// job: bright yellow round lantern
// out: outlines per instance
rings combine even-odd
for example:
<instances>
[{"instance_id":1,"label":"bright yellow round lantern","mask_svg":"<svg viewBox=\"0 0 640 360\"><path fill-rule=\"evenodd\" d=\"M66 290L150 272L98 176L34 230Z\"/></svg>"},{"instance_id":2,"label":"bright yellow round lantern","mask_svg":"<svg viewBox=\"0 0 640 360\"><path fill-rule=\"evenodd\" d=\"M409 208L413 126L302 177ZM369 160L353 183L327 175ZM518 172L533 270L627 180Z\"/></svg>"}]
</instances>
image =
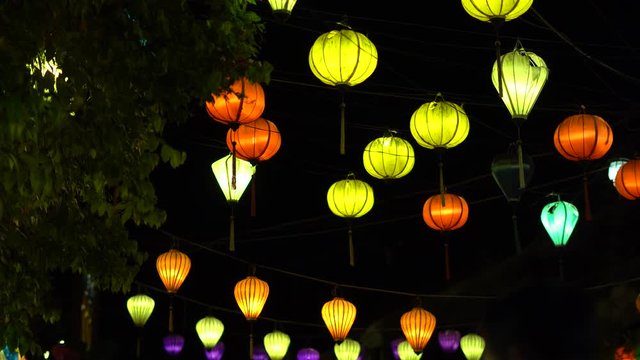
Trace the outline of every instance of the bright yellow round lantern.
<instances>
[{"instance_id":1,"label":"bright yellow round lantern","mask_svg":"<svg viewBox=\"0 0 640 360\"><path fill-rule=\"evenodd\" d=\"M254 276L249 276L244 279L239 281L234 288L234 296L239 307L247 320L252 321L257 319L261 312L265 304L269 294L269 287L266 282Z\"/></svg>"},{"instance_id":2,"label":"bright yellow round lantern","mask_svg":"<svg viewBox=\"0 0 640 360\"><path fill-rule=\"evenodd\" d=\"M321 313L323 320L331 335L334 341L339 342L344 340L347 336L355 320L356 314L356 308L354 304L340 297L334 297L333 299L325 303L321 309Z\"/></svg>"},{"instance_id":3,"label":"bright yellow round lantern","mask_svg":"<svg viewBox=\"0 0 640 360\"><path fill-rule=\"evenodd\" d=\"M445 101L439 93L435 100L421 105L412 115L410 122L410 132L420 146L430 149L446 149L454 147L458 145L464 141L468 135L470 127L469 119L462 107L454 103Z\"/></svg>"},{"instance_id":4,"label":"bright yellow round lantern","mask_svg":"<svg viewBox=\"0 0 640 360\"><path fill-rule=\"evenodd\" d=\"M485 346L485 340L479 335L474 333L470 333L463 336L460 340L460 347L465 356L467 360L479 360L484 352Z\"/></svg>"},{"instance_id":5,"label":"bright yellow round lantern","mask_svg":"<svg viewBox=\"0 0 640 360\"><path fill-rule=\"evenodd\" d=\"M462 6L467 13L476 19L487 22L508 21L515 19L523 14L531 7L533 0L462 0Z\"/></svg>"},{"instance_id":6,"label":"bright yellow round lantern","mask_svg":"<svg viewBox=\"0 0 640 360\"><path fill-rule=\"evenodd\" d=\"M420 353L423 351L431 337L435 328L436 322L435 316L428 311L420 307L414 307L413 309L405 313L401 317L400 322L402 331L408 343L409 343L416 354Z\"/></svg>"},{"instance_id":7,"label":"bright yellow round lantern","mask_svg":"<svg viewBox=\"0 0 640 360\"><path fill-rule=\"evenodd\" d=\"M400 360L420 360L422 356L422 353L418 354L414 351L409 343L405 340L398 344L397 350Z\"/></svg>"},{"instance_id":8,"label":"bright yellow round lantern","mask_svg":"<svg viewBox=\"0 0 640 360\"><path fill-rule=\"evenodd\" d=\"M364 181L356 179L354 173L349 173L346 179L338 181L331 185L327 193L327 200L329 208L335 215L346 218L357 218L366 214L372 209L374 202L374 197L373 188Z\"/></svg>"},{"instance_id":9,"label":"bright yellow round lantern","mask_svg":"<svg viewBox=\"0 0 640 360\"><path fill-rule=\"evenodd\" d=\"M156 260L156 269L168 293L176 293L183 283L189 273L191 265L191 259L185 254L176 249L172 249L158 256Z\"/></svg>"},{"instance_id":10,"label":"bright yellow round lantern","mask_svg":"<svg viewBox=\"0 0 640 360\"><path fill-rule=\"evenodd\" d=\"M347 338L343 342L334 344L334 352L338 360L357 360L359 355L360 355L361 347L360 343L355 340Z\"/></svg>"},{"instance_id":11,"label":"bright yellow round lantern","mask_svg":"<svg viewBox=\"0 0 640 360\"><path fill-rule=\"evenodd\" d=\"M264 340L264 347L271 360L282 360L285 356L291 341L290 338L287 334L277 330L272 332L265 335Z\"/></svg>"},{"instance_id":12,"label":"bright yellow round lantern","mask_svg":"<svg viewBox=\"0 0 640 360\"><path fill-rule=\"evenodd\" d=\"M135 326L140 327L144 327L144 326L150 317L154 309L155 305L155 301L151 297L144 294L139 294L131 297L127 300L126 306Z\"/></svg>"},{"instance_id":13,"label":"bright yellow round lantern","mask_svg":"<svg viewBox=\"0 0 640 360\"><path fill-rule=\"evenodd\" d=\"M396 136L394 132L390 132L386 135L375 139L366 145L363 154L363 163L366 171L373 177L384 180L401 178L408 174L413 169L415 162L415 157L413 148L410 143L406 140Z\"/></svg>"},{"instance_id":14,"label":"bright yellow round lantern","mask_svg":"<svg viewBox=\"0 0 640 360\"><path fill-rule=\"evenodd\" d=\"M198 336L206 349L211 349L217 345L224 331L224 326L222 322L218 319L212 316L206 316L198 321L195 326Z\"/></svg>"}]
</instances>

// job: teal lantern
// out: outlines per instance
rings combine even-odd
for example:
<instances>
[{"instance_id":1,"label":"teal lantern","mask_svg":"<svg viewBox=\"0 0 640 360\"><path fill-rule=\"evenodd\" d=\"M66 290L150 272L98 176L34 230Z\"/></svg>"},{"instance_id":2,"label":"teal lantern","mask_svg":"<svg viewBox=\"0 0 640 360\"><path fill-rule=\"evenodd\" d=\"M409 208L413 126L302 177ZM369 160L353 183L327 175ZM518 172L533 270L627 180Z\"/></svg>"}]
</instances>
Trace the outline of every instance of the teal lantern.
<instances>
[{"instance_id":1,"label":"teal lantern","mask_svg":"<svg viewBox=\"0 0 640 360\"><path fill-rule=\"evenodd\" d=\"M558 196L558 200L547 204L543 209L541 215L541 220L548 234L556 247L561 247L566 245L574 229L579 217L579 213L576 207L572 204L568 202L560 200Z\"/></svg>"}]
</instances>

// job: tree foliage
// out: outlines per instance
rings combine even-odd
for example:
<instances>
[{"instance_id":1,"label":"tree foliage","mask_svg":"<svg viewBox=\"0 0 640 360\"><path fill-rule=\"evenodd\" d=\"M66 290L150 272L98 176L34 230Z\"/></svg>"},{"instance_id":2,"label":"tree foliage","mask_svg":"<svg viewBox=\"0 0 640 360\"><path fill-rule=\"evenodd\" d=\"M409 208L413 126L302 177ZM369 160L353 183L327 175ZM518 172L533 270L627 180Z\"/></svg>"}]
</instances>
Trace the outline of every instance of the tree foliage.
<instances>
[{"instance_id":1,"label":"tree foliage","mask_svg":"<svg viewBox=\"0 0 640 360\"><path fill-rule=\"evenodd\" d=\"M201 104L214 92L222 90L236 78L245 74L256 81L267 82L271 66L256 60L263 27L257 14L250 9L254 0L72 0L8 0L0 3L0 191L0 340L24 350L39 351L33 328L37 323L57 321L59 313L51 301L52 275L58 273L90 274L98 288L115 292L127 291L145 257L127 231L127 225L158 227L165 221L166 213L157 207L157 198L149 176L161 160L175 167L184 162L186 155L163 140L165 124L187 122L193 108Z\"/></svg>"}]
</instances>

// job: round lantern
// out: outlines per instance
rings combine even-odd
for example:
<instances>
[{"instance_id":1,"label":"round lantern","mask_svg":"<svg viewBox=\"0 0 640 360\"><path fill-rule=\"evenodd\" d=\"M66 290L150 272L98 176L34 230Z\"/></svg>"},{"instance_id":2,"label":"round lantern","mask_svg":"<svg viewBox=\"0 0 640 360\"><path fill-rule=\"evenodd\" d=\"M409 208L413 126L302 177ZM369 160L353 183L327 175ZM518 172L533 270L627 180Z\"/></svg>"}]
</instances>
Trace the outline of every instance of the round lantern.
<instances>
[{"instance_id":1,"label":"round lantern","mask_svg":"<svg viewBox=\"0 0 640 360\"><path fill-rule=\"evenodd\" d=\"M423 218L426 224L432 229L442 231L449 231L461 228L467 221L469 213L469 208L465 199L458 195L447 193L443 195L438 194L432 196L427 199L423 206Z\"/></svg>"},{"instance_id":2,"label":"round lantern","mask_svg":"<svg viewBox=\"0 0 640 360\"><path fill-rule=\"evenodd\" d=\"M557 127L554 134L554 144L558 152L565 158L572 161L577 161L594 160L602 158L608 151L611 147L613 142L613 135L612 130L608 123L600 116L581 113L581 114L572 115L564 119Z\"/></svg>"},{"instance_id":3,"label":"round lantern","mask_svg":"<svg viewBox=\"0 0 640 360\"><path fill-rule=\"evenodd\" d=\"M144 294L139 294L131 297L127 300L127 309L132 319L135 326L140 327L144 327L144 326L153 312L155 305L155 301L151 297Z\"/></svg>"},{"instance_id":4,"label":"round lantern","mask_svg":"<svg viewBox=\"0 0 640 360\"><path fill-rule=\"evenodd\" d=\"M400 360L417 360L421 359L422 355L422 353L417 354L412 348L410 344L406 340L401 342L398 345L398 355Z\"/></svg>"},{"instance_id":5,"label":"round lantern","mask_svg":"<svg viewBox=\"0 0 640 360\"><path fill-rule=\"evenodd\" d=\"M298 351L297 356L297 360L319 360L320 358L320 353L316 350L313 348L303 348Z\"/></svg>"},{"instance_id":6,"label":"round lantern","mask_svg":"<svg viewBox=\"0 0 640 360\"><path fill-rule=\"evenodd\" d=\"M333 299L325 303L322 308L321 311L322 318L334 341L339 342L344 340L347 336L355 320L356 314L356 309L355 305L341 297L334 297Z\"/></svg>"},{"instance_id":7,"label":"round lantern","mask_svg":"<svg viewBox=\"0 0 640 360\"><path fill-rule=\"evenodd\" d=\"M340 343L334 343L334 352L338 360L357 360L361 350L361 346L360 343L352 339L347 338Z\"/></svg>"},{"instance_id":8,"label":"round lantern","mask_svg":"<svg viewBox=\"0 0 640 360\"><path fill-rule=\"evenodd\" d=\"M460 340L460 347L464 354L467 360L479 360L484 352L485 346L485 340L479 335L474 333L470 333L463 336Z\"/></svg>"},{"instance_id":9,"label":"round lantern","mask_svg":"<svg viewBox=\"0 0 640 360\"><path fill-rule=\"evenodd\" d=\"M389 132L389 134L379 138L375 139L366 145L363 154L363 161L365 169L370 175L376 178L385 180L392 179L397 179L405 176L412 170L415 163L415 157L413 148L408 141L396 136L394 132Z\"/></svg>"},{"instance_id":10,"label":"round lantern","mask_svg":"<svg viewBox=\"0 0 640 360\"><path fill-rule=\"evenodd\" d=\"M185 344L185 340L183 336L178 334L169 334L163 338L163 342L164 348L167 354L171 356L177 356L182 350Z\"/></svg>"},{"instance_id":11,"label":"round lantern","mask_svg":"<svg viewBox=\"0 0 640 360\"><path fill-rule=\"evenodd\" d=\"M413 309L405 313L401 316L400 323L402 331L406 339L416 354L421 353L424 349L431 337L435 328L436 322L435 316L428 311L420 307L414 307Z\"/></svg>"},{"instance_id":12,"label":"round lantern","mask_svg":"<svg viewBox=\"0 0 640 360\"><path fill-rule=\"evenodd\" d=\"M266 282L254 276L249 276L235 284L234 291L234 296L239 307L247 320L252 321L258 318L265 304L269 294L269 287Z\"/></svg>"},{"instance_id":13,"label":"round lantern","mask_svg":"<svg viewBox=\"0 0 640 360\"><path fill-rule=\"evenodd\" d=\"M552 241L556 247L561 247L566 245L573 231L578 220L579 214L577 209L573 204L558 199L558 200L545 205L541 213L541 220Z\"/></svg>"},{"instance_id":14,"label":"round lantern","mask_svg":"<svg viewBox=\"0 0 640 360\"><path fill-rule=\"evenodd\" d=\"M618 158L614 159L609 162L608 171L608 176L609 180L613 183L615 188L616 177L618 172L621 167L629 161L629 159L625 158Z\"/></svg>"},{"instance_id":15,"label":"round lantern","mask_svg":"<svg viewBox=\"0 0 640 360\"><path fill-rule=\"evenodd\" d=\"M265 94L263 88L259 83L251 81L245 77L236 80L229 89L219 94L212 94L213 101L206 101L206 108L209 115L215 121L229 125L232 129L236 128L240 125L252 122L258 119L262 114L265 108Z\"/></svg>"},{"instance_id":16,"label":"round lantern","mask_svg":"<svg viewBox=\"0 0 640 360\"><path fill-rule=\"evenodd\" d=\"M454 103L445 101L439 93L435 100L421 105L412 115L410 122L410 132L420 146L430 149L446 149L454 147L458 145L464 141L468 135L470 127L469 119L462 107Z\"/></svg>"},{"instance_id":17,"label":"round lantern","mask_svg":"<svg viewBox=\"0 0 640 360\"><path fill-rule=\"evenodd\" d=\"M615 180L615 186L618 193L626 199L633 200L640 198L640 159L632 159L619 168Z\"/></svg>"},{"instance_id":18,"label":"round lantern","mask_svg":"<svg viewBox=\"0 0 640 360\"><path fill-rule=\"evenodd\" d=\"M219 341L213 348L209 349L205 348L204 350L205 356L207 360L221 360L224 353L225 348L223 342Z\"/></svg>"},{"instance_id":19,"label":"round lantern","mask_svg":"<svg viewBox=\"0 0 640 360\"><path fill-rule=\"evenodd\" d=\"M272 332L265 335L264 340L264 345L265 349L271 360L282 360L285 356L287 352L288 348L290 344L290 337L286 334L277 330Z\"/></svg>"},{"instance_id":20,"label":"round lantern","mask_svg":"<svg viewBox=\"0 0 640 360\"><path fill-rule=\"evenodd\" d=\"M452 353L456 352L460 344L461 335L460 331L447 329L448 330L443 330L438 332L438 342L443 352L448 353Z\"/></svg>"},{"instance_id":21,"label":"round lantern","mask_svg":"<svg viewBox=\"0 0 640 360\"><path fill-rule=\"evenodd\" d=\"M468 14L477 19L486 22L490 22L509 21L515 19L523 14L531 7L533 0L495 0L491 1L481 0L462 0L462 5L464 9Z\"/></svg>"},{"instance_id":22,"label":"round lantern","mask_svg":"<svg viewBox=\"0 0 640 360\"><path fill-rule=\"evenodd\" d=\"M237 157L244 160L259 162L268 160L276 154L281 145L281 135L275 124L271 121L261 117L250 123L240 125L236 130L229 129L226 138L226 143L230 151L235 151Z\"/></svg>"},{"instance_id":23,"label":"round lantern","mask_svg":"<svg viewBox=\"0 0 640 360\"><path fill-rule=\"evenodd\" d=\"M198 336L203 344L205 348L210 349L216 346L222 335L224 331L224 326L222 322L216 318L212 316L206 316L198 321L195 326Z\"/></svg>"},{"instance_id":24,"label":"round lantern","mask_svg":"<svg viewBox=\"0 0 640 360\"><path fill-rule=\"evenodd\" d=\"M189 273L191 266L191 259L185 254L176 249L172 249L160 255L159 255L156 261L156 265L157 271L166 289L170 293L176 293L183 283Z\"/></svg>"}]
</instances>

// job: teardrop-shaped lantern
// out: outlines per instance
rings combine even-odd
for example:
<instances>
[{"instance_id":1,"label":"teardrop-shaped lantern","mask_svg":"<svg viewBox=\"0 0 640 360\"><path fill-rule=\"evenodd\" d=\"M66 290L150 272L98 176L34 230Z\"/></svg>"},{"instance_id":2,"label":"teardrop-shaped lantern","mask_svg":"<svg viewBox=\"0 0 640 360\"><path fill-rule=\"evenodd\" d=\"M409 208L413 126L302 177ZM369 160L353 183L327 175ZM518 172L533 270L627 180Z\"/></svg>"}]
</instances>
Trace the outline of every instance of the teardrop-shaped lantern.
<instances>
[{"instance_id":1,"label":"teardrop-shaped lantern","mask_svg":"<svg viewBox=\"0 0 640 360\"><path fill-rule=\"evenodd\" d=\"M625 158L615 158L609 162L608 171L608 176L609 180L613 183L615 188L616 177L621 167L629 161L629 159Z\"/></svg>"},{"instance_id":2,"label":"teardrop-shaped lantern","mask_svg":"<svg viewBox=\"0 0 640 360\"><path fill-rule=\"evenodd\" d=\"M545 205L541 213L541 221L552 241L556 247L561 247L566 245L574 229L579 217L579 213L576 207L572 204L558 199L558 200Z\"/></svg>"},{"instance_id":3,"label":"teardrop-shaped lantern","mask_svg":"<svg viewBox=\"0 0 640 360\"><path fill-rule=\"evenodd\" d=\"M448 353L452 353L456 352L460 345L461 333L456 330L448 329L446 330L442 330L438 332L438 342L443 352Z\"/></svg>"},{"instance_id":4,"label":"teardrop-shaped lantern","mask_svg":"<svg viewBox=\"0 0 640 360\"><path fill-rule=\"evenodd\" d=\"M127 300L127 309L132 319L135 326L140 327L144 327L144 326L150 317L154 309L155 305L155 301L150 296L143 294L138 294L131 297Z\"/></svg>"},{"instance_id":5,"label":"teardrop-shaped lantern","mask_svg":"<svg viewBox=\"0 0 640 360\"><path fill-rule=\"evenodd\" d=\"M265 349L271 360L282 360L285 356L288 350L291 341L289 335L280 331L276 330L265 335L264 340L264 345Z\"/></svg>"},{"instance_id":6,"label":"teardrop-shaped lantern","mask_svg":"<svg viewBox=\"0 0 640 360\"><path fill-rule=\"evenodd\" d=\"M640 198L640 159L631 159L621 167L617 173L615 181L615 186L618 193L626 199L633 200Z\"/></svg>"},{"instance_id":7,"label":"teardrop-shaped lantern","mask_svg":"<svg viewBox=\"0 0 640 360\"><path fill-rule=\"evenodd\" d=\"M307 347L308 348L303 348L299 350L296 356L297 360L320 360L320 354L317 350L313 348Z\"/></svg>"},{"instance_id":8,"label":"teardrop-shaped lantern","mask_svg":"<svg viewBox=\"0 0 640 360\"><path fill-rule=\"evenodd\" d=\"M422 353L418 353L418 354L414 351L409 343L406 340L401 342L398 345L398 355L400 360L417 360L421 359L422 355Z\"/></svg>"},{"instance_id":9,"label":"teardrop-shaped lantern","mask_svg":"<svg viewBox=\"0 0 640 360\"><path fill-rule=\"evenodd\" d=\"M156 269L168 293L176 293L186 279L191 267L191 260L186 254L176 249L172 249L158 256L156 260Z\"/></svg>"},{"instance_id":10,"label":"teardrop-shaped lantern","mask_svg":"<svg viewBox=\"0 0 640 360\"><path fill-rule=\"evenodd\" d=\"M222 335L224 331L224 324L218 319L212 316L206 316L198 321L195 326L198 336L203 344L205 348L210 349L216 346Z\"/></svg>"},{"instance_id":11,"label":"teardrop-shaped lantern","mask_svg":"<svg viewBox=\"0 0 640 360\"><path fill-rule=\"evenodd\" d=\"M519 161L517 152L513 151L507 151L507 152L495 155L491 164L491 172L493 178L505 197L508 203L512 205L519 202L524 189L519 186ZM525 184L528 185L532 179L535 166L531 157L523 153L524 174Z\"/></svg>"},{"instance_id":12,"label":"teardrop-shaped lantern","mask_svg":"<svg viewBox=\"0 0 640 360\"><path fill-rule=\"evenodd\" d=\"M204 350L205 356L207 360L221 360L223 356L225 348L223 341L219 341L213 348L209 349L205 348Z\"/></svg>"},{"instance_id":13,"label":"teardrop-shaped lantern","mask_svg":"<svg viewBox=\"0 0 640 360\"><path fill-rule=\"evenodd\" d=\"M269 294L269 286L266 282L254 276L249 276L244 279L237 282L234 288L234 296L239 307L247 320L252 321L258 318L265 304Z\"/></svg>"},{"instance_id":14,"label":"teardrop-shaped lantern","mask_svg":"<svg viewBox=\"0 0 640 360\"><path fill-rule=\"evenodd\" d=\"M463 336L460 340L460 347L465 356L467 360L479 360L484 352L485 346L485 342L484 338L477 334L473 333L470 333Z\"/></svg>"},{"instance_id":15,"label":"teardrop-shaped lantern","mask_svg":"<svg viewBox=\"0 0 640 360\"><path fill-rule=\"evenodd\" d=\"M534 0L462 0L462 6L467 13L478 20L486 22L509 21L517 18L526 12L531 6Z\"/></svg>"},{"instance_id":16,"label":"teardrop-shaped lantern","mask_svg":"<svg viewBox=\"0 0 640 360\"><path fill-rule=\"evenodd\" d=\"M180 354L184 347L185 341L184 336L177 334L169 334L163 338L163 345L166 353L171 356L176 356Z\"/></svg>"},{"instance_id":17,"label":"teardrop-shaped lantern","mask_svg":"<svg viewBox=\"0 0 640 360\"><path fill-rule=\"evenodd\" d=\"M226 142L227 146L231 152L236 151L236 156L241 159L253 162L258 162L265 161L273 157L278 151L281 145L281 135L276 125L271 121L261 117L254 121L246 124L241 125L236 129L230 129L227 131Z\"/></svg>"},{"instance_id":18,"label":"teardrop-shaped lantern","mask_svg":"<svg viewBox=\"0 0 640 360\"><path fill-rule=\"evenodd\" d=\"M613 141L613 133L611 127L601 116L582 113L569 116L562 121L556 128L554 135L554 144L558 152L565 158L572 161L584 161L600 159L608 152L612 145Z\"/></svg>"},{"instance_id":19,"label":"teardrop-shaped lantern","mask_svg":"<svg viewBox=\"0 0 640 360\"><path fill-rule=\"evenodd\" d=\"M258 119L262 114L265 108L265 94L261 85L257 82L253 82L245 77L243 77L233 82L229 89L219 94L212 94L213 101L206 101L206 108L207 112L212 119L218 122L229 125L232 129L242 124L250 123Z\"/></svg>"},{"instance_id":20,"label":"teardrop-shaped lantern","mask_svg":"<svg viewBox=\"0 0 640 360\"><path fill-rule=\"evenodd\" d=\"M436 319L434 315L425 309L417 306L405 313L401 316L400 323L402 331L406 339L415 353L421 353L424 349L431 337L436 325Z\"/></svg>"},{"instance_id":21,"label":"teardrop-shaped lantern","mask_svg":"<svg viewBox=\"0 0 640 360\"><path fill-rule=\"evenodd\" d=\"M415 157L413 148L410 143L406 140L396 136L395 133L390 131L387 135L375 139L366 145L363 154L363 161L365 169L370 175L376 178L385 180L392 179L397 179L405 176L413 169L415 162Z\"/></svg>"},{"instance_id":22,"label":"teardrop-shaped lantern","mask_svg":"<svg viewBox=\"0 0 640 360\"><path fill-rule=\"evenodd\" d=\"M413 137L419 145L428 149L447 149L455 147L464 141L468 137L470 126L469 119L466 113L462 107L454 103L444 100L441 94L437 94L435 100L423 104L412 114L410 122L410 131Z\"/></svg>"},{"instance_id":23,"label":"teardrop-shaped lantern","mask_svg":"<svg viewBox=\"0 0 640 360\"><path fill-rule=\"evenodd\" d=\"M291 15L291 13L297 1L298 0L267 0L271 8L274 18L281 22L285 22Z\"/></svg>"},{"instance_id":24,"label":"teardrop-shaped lantern","mask_svg":"<svg viewBox=\"0 0 640 360\"><path fill-rule=\"evenodd\" d=\"M346 338L340 343L334 343L334 352L336 356L337 360L357 360L361 350L361 346L359 342L350 338Z\"/></svg>"},{"instance_id":25,"label":"teardrop-shaped lantern","mask_svg":"<svg viewBox=\"0 0 640 360\"><path fill-rule=\"evenodd\" d=\"M321 314L324 322L332 337L335 342L343 341L347 336L355 320L356 314L356 308L354 304L340 297L335 297L324 304L321 310Z\"/></svg>"}]
</instances>

